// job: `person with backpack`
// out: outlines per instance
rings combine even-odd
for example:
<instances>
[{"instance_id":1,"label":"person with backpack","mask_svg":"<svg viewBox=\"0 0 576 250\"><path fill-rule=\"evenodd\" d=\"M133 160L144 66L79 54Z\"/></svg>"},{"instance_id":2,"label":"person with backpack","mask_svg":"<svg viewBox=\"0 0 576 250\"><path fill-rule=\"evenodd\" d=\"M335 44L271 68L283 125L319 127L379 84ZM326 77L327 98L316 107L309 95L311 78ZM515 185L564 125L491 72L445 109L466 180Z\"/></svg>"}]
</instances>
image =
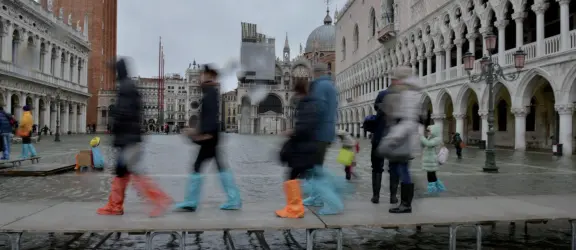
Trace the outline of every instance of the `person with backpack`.
<instances>
[{"instance_id":1,"label":"person with backpack","mask_svg":"<svg viewBox=\"0 0 576 250\"><path fill-rule=\"evenodd\" d=\"M4 111L3 107L0 106L0 139L2 146L2 155L0 159L3 160L9 160L10 156L10 152L12 132L13 126L11 120L12 122L12 116Z\"/></svg>"},{"instance_id":2,"label":"person with backpack","mask_svg":"<svg viewBox=\"0 0 576 250\"><path fill-rule=\"evenodd\" d=\"M463 141L460 135L461 134L457 132L453 135L452 139L452 143L454 146L456 150L456 152L458 159L462 159L462 149Z\"/></svg>"},{"instance_id":3,"label":"person with backpack","mask_svg":"<svg viewBox=\"0 0 576 250\"><path fill-rule=\"evenodd\" d=\"M391 76L392 80L392 84L387 90L382 102L378 104L378 108L383 111L385 122L385 132L377 148L377 152L382 157L387 159L390 171L395 173L400 178L401 184L401 197L399 206L394 208L388 209L390 213L412 213L412 200L414 196L414 184L412 181L409 170L409 162L414 159L413 152L416 148L415 143L415 136L418 136L418 130L421 120L420 103L421 93L420 82L418 78L412 74L412 68L405 66L401 66L394 69Z\"/></svg>"}]
</instances>

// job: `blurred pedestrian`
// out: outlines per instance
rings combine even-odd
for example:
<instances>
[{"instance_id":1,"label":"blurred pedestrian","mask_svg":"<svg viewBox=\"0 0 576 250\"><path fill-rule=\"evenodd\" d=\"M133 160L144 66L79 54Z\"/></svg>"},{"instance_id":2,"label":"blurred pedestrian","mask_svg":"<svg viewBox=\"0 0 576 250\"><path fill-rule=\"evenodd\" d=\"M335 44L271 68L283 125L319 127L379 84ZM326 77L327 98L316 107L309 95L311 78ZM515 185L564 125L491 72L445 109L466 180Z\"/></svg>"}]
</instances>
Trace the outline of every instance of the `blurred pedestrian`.
<instances>
[{"instance_id":1,"label":"blurred pedestrian","mask_svg":"<svg viewBox=\"0 0 576 250\"><path fill-rule=\"evenodd\" d=\"M220 181L227 196L227 201L219 207L220 209L227 210L236 210L242 208L242 203L239 190L235 183L233 174L224 164L221 159L218 151L219 137L219 119L218 115L219 99L218 83L216 81L218 77L218 72L212 65L205 64L201 76L202 104L200 114L200 122L198 131L192 130L187 130L186 134L197 144L201 146L189 178L185 197L185 201L177 204L176 208L188 211L195 211L199 203L203 178L201 172L203 163L208 160L214 159L219 172Z\"/></svg>"},{"instance_id":2,"label":"blurred pedestrian","mask_svg":"<svg viewBox=\"0 0 576 250\"><path fill-rule=\"evenodd\" d=\"M9 160L10 158L10 152L11 142L12 132L11 115L5 112L1 104L0 106L0 140L2 143L2 155L0 159L3 160Z\"/></svg>"},{"instance_id":3,"label":"blurred pedestrian","mask_svg":"<svg viewBox=\"0 0 576 250\"><path fill-rule=\"evenodd\" d=\"M32 144L31 138L33 134L33 123L34 123L32 114L28 105L23 106L23 112L17 131L17 135L22 138L22 149L20 157L21 159L25 159L38 156L37 155L35 148Z\"/></svg>"},{"instance_id":4,"label":"blurred pedestrian","mask_svg":"<svg viewBox=\"0 0 576 250\"><path fill-rule=\"evenodd\" d=\"M409 168L409 162L414 159L413 154L416 149L414 142L415 136L418 136L419 123L421 119L419 101L421 97L421 91L419 79L412 75L412 68L405 66L401 66L394 69L391 76L392 80L392 84L388 89L383 101L379 105L379 109L384 112L387 132L381 140L378 146L378 153L383 157L388 159L388 165L391 171L395 172L400 178L401 184L400 204L398 207L389 209L389 213L411 213L412 209L411 206L414 194L414 185L411 179Z\"/></svg>"},{"instance_id":5,"label":"blurred pedestrian","mask_svg":"<svg viewBox=\"0 0 576 250\"><path fill-rule=\"evenodd\" d=\"M138 90L135 84L129 77L127 65L125 59L119 59L115 65L115 69L119 85L115 108L112 110L111 115L113 121L110 132L113 137L113 146L118 149L115 176L112 181L111 191L108 202L105 206L98 209L97 213L103 215L122 215L126 189L131 178L137 190L149 200L153 207L149 216L159 216L168 208L172 201L170 197L166 194L148 177L142 174L142 170L137 168L142 158L143 151L141 129L142 100Z\"/></svg>"}]
</instances>

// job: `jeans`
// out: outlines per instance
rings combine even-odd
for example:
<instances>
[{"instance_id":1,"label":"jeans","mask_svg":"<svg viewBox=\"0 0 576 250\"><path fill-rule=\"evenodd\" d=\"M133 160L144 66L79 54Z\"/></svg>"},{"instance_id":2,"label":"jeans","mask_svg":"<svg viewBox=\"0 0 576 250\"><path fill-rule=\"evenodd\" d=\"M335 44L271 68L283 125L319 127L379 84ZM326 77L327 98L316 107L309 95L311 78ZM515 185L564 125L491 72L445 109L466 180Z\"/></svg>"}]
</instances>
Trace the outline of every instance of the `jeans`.
<instances>
[{"instance_id":1,"label":"jeans","mask_svg":"<svg viewBox=\"0 0 576 250\"><path fill-rule=\"evenodd\" d=\"M0 133L0 138L2 141L3 146L4 148L2 156L3 159L9 159L10 153L11 140L12 134L10 133L2 133L1 135Z\"/></svg>"},{"instance_id":2,"label":"jeans","mask_svg":"<svg viewBox=\"0 0 576 250\"><path fill-rule=\"evenodd\" d=\"M411 184L412 182L409 170L409 163L407 162L389 162L389 168L391 173L395 173L396 175L400 177L401 183L406 184Z\"/></svg>"}]
</instances>

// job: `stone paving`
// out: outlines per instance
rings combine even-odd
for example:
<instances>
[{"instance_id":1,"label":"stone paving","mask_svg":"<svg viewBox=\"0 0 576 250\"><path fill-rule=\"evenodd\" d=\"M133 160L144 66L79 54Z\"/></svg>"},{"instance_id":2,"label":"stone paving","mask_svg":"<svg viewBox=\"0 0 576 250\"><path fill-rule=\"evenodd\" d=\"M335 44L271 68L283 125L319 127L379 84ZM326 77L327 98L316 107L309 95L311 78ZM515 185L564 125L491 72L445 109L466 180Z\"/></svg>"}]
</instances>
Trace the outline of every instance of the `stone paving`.
<instances>
[{"instance_id":1,"label":"stone paving","mask_svg":"<svg viewBox=\"0 0 576 250\"><path fill-rule=\"evenodd\" d=\"M526 153L507 150L498 150L496 155L500 173L483 173L484 151L468 147L464 152L464 159L458 160L453 153L447 163L438 174L449 190L440 196L527 195L560 194L576 193L576 167L574 156L555 157L548 153ZM277 152L283 138L275 136L254 136L234 134L223 134L223 160L233 169L244 200L248 202L269 201L278 201L279 205L285 201L281 188L285 169L277 161ZM103 173L66 174L46 177L0 177L0 202L27 201L104 201L107 197L111 175L109 170ZM187 142L183 137L176 135L151 135L146 137L145 147L146 155L138 170L148 172L176 200L181 200L184 196L187 174L196 155L197 147ZM45 137L35 146L45 162L61 160L65 157L72 157L77 150L89 148L90 135L62 136L62 142L56 144L51 137ZM353 180L355 192L346 199L368 202L371 195L370 174L370 148L368 140L361 140L361 148L356 169L359 179ZM224 196L215 174L216 168L211 163L205 166L205 172L208 176L204 184L203 201L207 203L223 202ZM355 242L363 247L353 249L377 249L388 246L389 237L376 239L372 230L354 230ZM419 167L419 158L412 162L411 170L417 185L417 198L425 197L426 174ZM326 166L343 176L343 167L335 162L339 147L335 145L329 150ZM110 165L114 157L114 151L109 145L111 136L101 135L102 141L102 150ZM138 195L131 189L128 195L128 201L138 201ZM382 199L386 200L387 190L386 181L383 181ZM419 242L424 241L442 245L435 239L421 238ZM554 249L564 249L566 241L561 241ZM14 145L13 156L19 155L19 145ZM512 247L519 247L514 243L500 243ZM273 235L273 239L282 239L277 235ZM383 209L387 209L388 205L382 203ZM324 243L329 245L333 243L329 240ZM496 247L487 249L505 249Z\"/></svg>"}]
</instances>

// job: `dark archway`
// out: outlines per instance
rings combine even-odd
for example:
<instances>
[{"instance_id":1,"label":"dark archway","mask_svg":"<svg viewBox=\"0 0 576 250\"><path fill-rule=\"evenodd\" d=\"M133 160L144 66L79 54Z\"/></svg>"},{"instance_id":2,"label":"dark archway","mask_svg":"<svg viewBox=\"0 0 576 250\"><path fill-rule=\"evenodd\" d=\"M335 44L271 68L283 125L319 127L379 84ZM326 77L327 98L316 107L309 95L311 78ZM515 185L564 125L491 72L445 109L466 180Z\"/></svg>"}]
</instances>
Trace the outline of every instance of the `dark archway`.
<instances>
[{"instance_id":1,"label":"dark archway","mask_svg":"<svg viewBox=\"0 0 576 250\"><path fill-rule=\"evenodd\" d=\"M198 116L194 115L189 118L189 127L192 128L196 128L196 127L198 124L199 119Z\"/></svg>"},{"instance_id":2,"label":"dark archway","mask_svg":"<svg viewBox=\"0 0 576 250\"><path fill-rule=\"evenodd\" d=\"M261 102L258 107L258 114L261 114L270 111L280 114L282 114L283 113L282 108L282 103L279 97L275 95L271 94L269 94L264 101Z\"/></svg>"},{"instance_id":3,"label":"dark archway","mask_svg":"<svg viewBox=\"0 0 576 250\"><path fill-rule=\"evenodd\" d=\"M18 105L19 107L20 101L18 95L13 94L11 98L11 108L10 113L13 115L15 115L17 110L18 110Z\"/></svg>"}]
</instances>

